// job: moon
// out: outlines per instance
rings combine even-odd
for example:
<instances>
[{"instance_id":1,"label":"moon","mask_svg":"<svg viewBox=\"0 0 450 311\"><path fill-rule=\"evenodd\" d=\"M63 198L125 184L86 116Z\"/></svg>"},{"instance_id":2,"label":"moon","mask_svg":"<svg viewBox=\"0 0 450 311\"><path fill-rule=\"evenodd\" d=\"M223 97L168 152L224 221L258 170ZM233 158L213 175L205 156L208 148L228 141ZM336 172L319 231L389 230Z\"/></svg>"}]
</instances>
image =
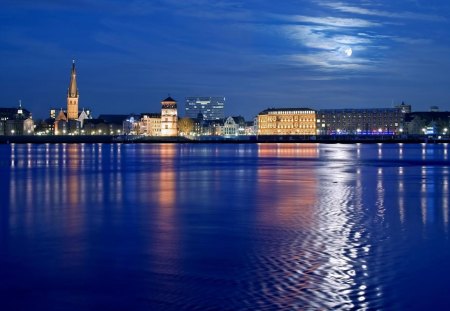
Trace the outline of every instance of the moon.
<instances>
[{"instance_id":1,"label":"moon","mask_svg":"<svg viewBox=\"0 0 450 311\"><path fill-rule=\"evenodd\" d=\"M351 48L350 47L344 50L344 54L348 57L351 57L353 52Z\"/></svg>"}]
</instances>

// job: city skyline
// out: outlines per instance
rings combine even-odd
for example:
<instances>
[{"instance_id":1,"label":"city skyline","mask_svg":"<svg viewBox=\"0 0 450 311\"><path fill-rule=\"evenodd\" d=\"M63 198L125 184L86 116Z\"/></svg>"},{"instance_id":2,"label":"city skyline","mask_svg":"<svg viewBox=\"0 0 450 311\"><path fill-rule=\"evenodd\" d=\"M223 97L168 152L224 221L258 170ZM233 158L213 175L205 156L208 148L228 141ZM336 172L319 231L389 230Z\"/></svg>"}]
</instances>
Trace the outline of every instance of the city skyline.
<instances>
[{"instance_id":1,"label":"city skyline","mask_svg":"<svg viewBox=\"0 0 450 311\"><path fill-rule=\"evenodd\" d=\"M444 1L393 1L388 4L362 1L303 1L302 5L292 1L276 4L268 2L216 2L201 0L188 4L174 0L164 0L157 3L134 1L93 2L88 0L61 4L51 2L5 1L1 17L0 54L5 61L0 64L3 89L0 98L2 106L15 106L20 98L36 118L47 117L49 107L65 107L68 65L72 59L76 59L80 92L80 107L90 107L96 115L103 113L138 113L144 111L158 111L161 98L168 94L180 101L189 96L227 96L226 115L242 115L248 120L269 107L309 107L313 109L372 107L389 107L404 101L417 110L427 111L430 106L438 106L443 110L449 110L450 96L448 89L450 78L446 73L450 66L449 18L450 6Z\"/></svg>"}]
</instances>

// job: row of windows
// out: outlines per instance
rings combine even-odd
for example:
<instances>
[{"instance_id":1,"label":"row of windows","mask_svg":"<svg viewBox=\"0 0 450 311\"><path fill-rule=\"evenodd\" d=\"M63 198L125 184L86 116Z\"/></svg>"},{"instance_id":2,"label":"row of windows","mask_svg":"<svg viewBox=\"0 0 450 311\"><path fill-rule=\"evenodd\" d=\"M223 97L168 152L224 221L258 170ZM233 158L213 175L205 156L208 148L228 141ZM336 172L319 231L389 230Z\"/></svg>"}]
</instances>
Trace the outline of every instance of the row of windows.
<instances>
[{"instance_id":1,"label":"row of windows","mask_svg":"<svg viewBox=\"0 0 450 311\"><path fill-rule=\"evenodd\" d=\"M315 122L315 119L307 118L303 118L296 116L294 117L274 117L260 118L260 122L291 122L295 121L308 122Z\"/></svg>"},{"instance_id":2,"label":"row of windows","mask_svg":"<svg viewBox=\"0 0 450 311\"><path fill-rule=\"evenodd\" d=\"M269 111L268 114L292 114L290 115L295 114L315 114L315 112L313 111Z\"/></svg>"},{"instance_id":3,"label":"row of windows","mask_svg":"<svg viewBox=\"0 0 450 311\"><path fill-rule=\"evenodd\" d=\"M370 114L362 113L364 114L354 115L345 115L337 114L325 115L321 115L322 118L341 117L346 117L350 118L354 117L373 116L394 116L399 117L403 115L401 114L383 113Z\"/></svg>"},{"instance_id":4,"label":"row of windows","mask_svg":"<svg viewBox=\"0 0 450 311\"><path fill-rule=\"evenodd\" d=\"M398 121L403 120L399 118L385 117L365 117L363 118L339 118L327 119L323 119L321 120L328 121L354 121L371 120L394 120ZM320 122L320 118L319 121L317 122Z\"/></svg>"},{"instance_id":5,"label":"row of windows","mask_svg":"<svg viewBox=\"0 0 450 311\"><path fill-rule=\"evenodd\" d=\"M260 124L259 128L264 129L276 129L274 128L285 129L297 128L306 129L314 129L316 128L315 125L294 124L294 125L271 124L265 125L267 124Z\"/></svg>"},{"instance_id":6,"label":"row of windows","mask_svg":"<svg viewBox=\"0 0 450 311\"><path fill-rule=\"evenodd\" d=\"M315 130L288 130L278 129L276 130L259 130L259 134L264 135L284 134L297 135L316 135Z\"/></svg>"},{"instance_id":7,"label":"row of windows","mask_svg":"<svg viewBox=\"0 0 450 311\"><path fill-rule=\"evenodd\" d=\"M378 127L387 128L397 128L398 126L399 125L387 124L378 124L362 125L356 124L358 125L351 125L343 126L332 124L323 124L320 126L324 127L326 126L330 128L338 128L340 127L344 129L353 128L369 128L373 127L380 128Z\"/></svg>"},{"instance_id":8,"label":"row of windows","mask_svg":"<svg viewBox=\"0 0 450 311\"><path fill-rule=\"evenodd\" d=\"M281 118L277 121L280 122L291 122L295 121L306 122L313 122L316 120L307 118L306 119L304 118L293 118L295 119L289 118Z\"/></svg>"}]
</instances>

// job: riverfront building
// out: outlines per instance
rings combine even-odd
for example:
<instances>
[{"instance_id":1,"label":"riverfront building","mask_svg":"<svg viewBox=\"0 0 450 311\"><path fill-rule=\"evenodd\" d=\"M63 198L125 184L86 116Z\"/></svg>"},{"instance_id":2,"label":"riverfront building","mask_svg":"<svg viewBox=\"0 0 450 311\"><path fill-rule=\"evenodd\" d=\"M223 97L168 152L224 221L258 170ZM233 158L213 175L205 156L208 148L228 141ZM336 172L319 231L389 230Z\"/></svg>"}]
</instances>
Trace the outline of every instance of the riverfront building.
<instances>
[{"instance_id":1,"label":"riverfront building","mask_svg":"<svg viewBox=\"0 0 450 311\"><path fill-rule=\"evenodd\" d=\"M240 136L245 134L246 123L244 118L241 116L230 117L225 120L222 131L222 135L227 138Z\"/></svg>"},{"instance_id":2,"label":"riverfront building","mask_svg":"<svg viewBox=\"0 0 450 311\"><path fill-rule=\"evenodd\" d=\"M316 114L314 110L307 108L270 108L272 109L267 109L259 113L258 118L258 135L316 135Z\"/></svg>"},{"instance_id":3,"label":"riverfront building","mask_svg":"<svg viewBox=\"0 0 450 311\"><path fill-rule=\"evenodd\" d=\"M175 100L169 96L168 98L164 99L161 103L162 106L161 111L161 136L178 136L178 127L177 123L178 119L177 112L177 104Z\"/></svg>"},{"instance_id":4,"label":"riverfront building","mask_svg":"<svg viewBox=\"0 0 450 311\"><path fill-rule=\"evenodd\" d=\"M0 135L34 135L34 123L30 112L22 107L20 102L18 108L0 108Z\"/></svg>"},{"instance_id":5,"label":"riverfront building","mask_svg":"<svg viewBox=\"0 0 450 311\"><path fill-rule=\"evenodd\" d=\"M405 114L400 106L396 108L383 108L361 109L325 109L317 111L317 134L322 135L387 135L400 134L404 129Z\"/></svg>"},{"instance_id":6,"label":"riverfront building","mask_svg":"<svg viewBox=\"0 0 450 311\"><path fill-rule=\"evenodd\" d=\"M204 120L219 120L224 119L225 97L186 97L185 102L185 116L195 120L199 114L202 114Z\"/></svg>"},{"instance_id":7,"label":"riverfront building","mask_svg":"<svg viewBox=\"0 0 450 311\"><path fill-rule=\"evenodd\" d=\"M142 113L139 122L139 133L140 135L151 136L161 136L161 114L157 113Z\"/></svg>"}]
</instances>

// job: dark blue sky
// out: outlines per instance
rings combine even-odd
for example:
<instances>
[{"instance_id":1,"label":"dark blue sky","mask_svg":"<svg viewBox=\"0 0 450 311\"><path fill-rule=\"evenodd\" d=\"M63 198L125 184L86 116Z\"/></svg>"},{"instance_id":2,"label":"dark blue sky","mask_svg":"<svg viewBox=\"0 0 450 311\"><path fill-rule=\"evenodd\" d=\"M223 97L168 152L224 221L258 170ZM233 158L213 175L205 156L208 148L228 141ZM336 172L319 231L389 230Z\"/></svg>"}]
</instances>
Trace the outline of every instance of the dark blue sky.
<instances>
[{"instance_id":1,"label":"dark blue sky","mask_svg":"<svg viewBox=\"0 0 450 311\"><path fill-rule=\"evenodd\" d=\"M414 110L428 110L431 105L440 106L441 110L450 110L450 4L447 0L338 1L316 0L292 1L252 0L248 1L172 0L147 1L139 0L65 0L2 0L0 14L0 107L15 106L19 100L38 117L46 117L49 107L65 107L72 59L77 61L80 107L90 107L96 115L103 113L124 113L155 112L160 109L160 101L170 93L184 109L184 96L227 96L226 114L252 117L267 107L345 108L360 107L389 107L402 101L412 104Z\"/></svg>"}]
</instances>

